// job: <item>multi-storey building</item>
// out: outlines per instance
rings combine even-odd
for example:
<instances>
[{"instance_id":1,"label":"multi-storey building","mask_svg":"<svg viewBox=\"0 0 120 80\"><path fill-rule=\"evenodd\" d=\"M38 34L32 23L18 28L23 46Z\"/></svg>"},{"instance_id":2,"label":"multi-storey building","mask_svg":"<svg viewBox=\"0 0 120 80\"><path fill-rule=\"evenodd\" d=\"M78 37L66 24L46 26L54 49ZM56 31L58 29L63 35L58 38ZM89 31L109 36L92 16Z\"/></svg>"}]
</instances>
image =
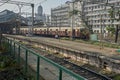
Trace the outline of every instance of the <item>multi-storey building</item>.
<instances>
[{"instance_id":1,"label":"multi-storey building","mask_svg":"<svg viewBox=\"0 0 120 80\"><path fill-rule=\"evenodd\" d=\"M84 18L85 18L87 22L89 27L92 27L94 33L105 33L103 34L107 33L106 27L109 26L111 26L112 23L114 27L120 24L120 22L116 21L117 20L112 21L109 14L110 14L109 11L112 5L115 9L113 10L120 10L120 0L85 0L83 1L84 3L84 7L83 11L85 15L84 14ZM108 3L108 4L105 3L109 2ZM115 16L118 17L118 15Z\"/></svg>"},{"instance_id":2,"label":"multi-storey building","mask_svg":"<svg viewBox=\"0 0 120 80\"><path fill-rule=\"evenodd\" d=\"M70 26L69 15L69 9L70 9L68 4L64 4L64 5L59 6L55 8L51 9L51 25L54 26L58 27L59 26Z\"/></svg>"},{"instance_id":3,"label":"multi-storey building","mask_svg":"<svg viewBox=\"0 0 120 80\"><path fill-rule=\"evenodd\" d=\"M73 24L72 22L73 26L77 26L81 25L81 21L80 16L79 14L73 16L75 17L71 18L72 14L71 16L70 13L71 12L74 10L78 10L80 13L81 9L80 1L73 1L75 2L71 1L72 2L69 1L64 4L55 8L51 9L51 25L54 26L59 26L64 27L65 26L70 27L71 25L71 19L73 20Z\"/></svg>"},{"instance_id":4,"label":"multi-storey building","mask_svg":"<svg viewBox=\"0 0 120 80\"><path fill-rule=\"evenodd\" d=\"M53 9L51 9L51 20L52 20L51 22L52 26L71 26L71 17L69 15L71 10L72 11L74 9L78 10L80 13L81 14L74 15L72 19L73 21L73 27L76 26L82 26L82 28L84 23L87 25L83 27L87 27L92 29L94 33L104 33L105 36L108 32L106 29L106 27L111 26L111 25L115 27L115 29L117 25L120 25L120 22L115 20L111 20L109 11L110 11L112 5L114 8L115 12L119 10L120 12L120 0L81 0L83 1L79 0L72 0L71 2L67 2L63 5L57 7ZM116 18L120 17L118 16L120 15L116 14ZM74 5L73 3L74 1ZM107 3L109 4L106 4Z\"/></svg>"}]
</instances>

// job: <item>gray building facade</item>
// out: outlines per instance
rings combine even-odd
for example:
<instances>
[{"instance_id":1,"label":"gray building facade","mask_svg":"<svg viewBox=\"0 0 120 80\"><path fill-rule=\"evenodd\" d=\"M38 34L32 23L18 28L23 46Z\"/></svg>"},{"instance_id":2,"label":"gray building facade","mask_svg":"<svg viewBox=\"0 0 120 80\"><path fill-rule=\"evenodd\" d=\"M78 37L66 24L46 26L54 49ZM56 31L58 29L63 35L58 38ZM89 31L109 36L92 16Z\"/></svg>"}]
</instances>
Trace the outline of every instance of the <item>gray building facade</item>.
<instances>
[{"instance_id":1,"label":"gray building facade","mask_svg":"<svg viewBox=\"0 0 120 80\"><path fill-rule=\"evenodd\" d=\"M54 26L58 27L59 26L70 26L69 12L70 8L68 4L64 4L64 5L59 6L55 8L51 9L51 25Z\"/></svg>"},{"instance_id":2,"label":"gray building facade","mask_svg":"<svg viewBox=\"0 0 120 80\"><path fill-rule=\"evenodd\" d=\"M86 0L82 1L84 2L84 10L83 8L84 18L85 18L87 22L89 27L92 27L94 33L103 33L105 34L109 32L106 30L106 27L111 26L112 23L115 28L117 25L120 25L120 22L115 20L112 21L110 17L110 13L109 12L111 8L111 6L113 6L115 11L120 10L120 0ZM117 19L119 15L116 14L115 16Z\"/></svg>"},{"instance_id":3,"label":"gray building facade","mask_svg":"<svg viewBox=\"0 0 120 80\"><path fill-rule=\"evenodd\" d=\"M55 8L52 8L51 11L51 25L53 26L60 27L58 26L65 27L72 27L70 26L77 27L83 27L82 18L81 20L82 15L81 14L83 7L83 3L78 0L74 0L76 1L73 0L71 1L67 1L66 3ZM79 12L76 14L72 14L71 16L72 11L74 11L75 10Z\"/></svg>"},{"instance_id":4,"label":"gray building facade","mask_svg":"<svg viewBox=\"0 0 120 80\"><path fill-rule=\"evenodd\" d=\"M79 0L71 0L71 2L69 2L69 1L65 3L65 4L52 9L51 10L51 22L52 26L71 26L71 17L69 16L69 12L73 10L73 8L78 10L79 12L80 10L80 14L76 15L74 15L73 22L73 27L76 26L80 26L84 27L88 26L87 27L92 29L94 33L99 33L97 34L104 33L105 36L108 32L106 29L106 27L108 27L112 25L112 26L116 28L117 25L120 25L120 21L115 20L111 20L109 11L110 11L112 5L114 7L115 15L116 18L119 18L119 14L118 16L117 11L120 11L120 0L81 0L83 1ZM72 2L74 2L74 6L73 4ZM109 4L106 4L107 3Z\"/></svg>"}]
</instances>

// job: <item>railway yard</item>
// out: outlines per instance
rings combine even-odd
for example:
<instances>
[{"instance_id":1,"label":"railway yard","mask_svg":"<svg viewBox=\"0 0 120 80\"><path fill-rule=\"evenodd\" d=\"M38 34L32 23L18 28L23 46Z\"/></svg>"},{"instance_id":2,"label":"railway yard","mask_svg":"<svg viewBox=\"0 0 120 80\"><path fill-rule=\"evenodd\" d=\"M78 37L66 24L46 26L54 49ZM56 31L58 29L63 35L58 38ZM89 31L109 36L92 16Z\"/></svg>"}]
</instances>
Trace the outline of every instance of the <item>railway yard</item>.
<instances>
[{"instance_id":1,"label":"railway yard","mask_svg":"<svg viewBox=\"0 0 120 80\"><path fill-rule=\"evenodd\" d=\"M71 57L67 57L63 55L59 54L59 52L54 52L54 53L51 51L45 50L41 48L34 43L37 43L39 45L37 42L47 43L47 45L49 40L50 43L49 44L57 45L57 46L61 47L61 45L69 48L69 49L73 49L76 48L76 50L78 50L80 47L80 50L86 51L84 50L86 50L85 47L87 48L87 51L91 51L91 53L94 49L95 50L97 54L98 51L98 54L102 54L102 55L107 52L107 53L109 52L110 54L109 55L107 54L104 56L108 56L110 57L116 54L118 54L113 52L113 50L111 53L111 48L103 48L107 50L104 51L98 50L95 49L99 49L99 46L98 46L94 48L94 46L92 45L87 46L86 44L81 43L78 45L83 47L82 48L77 45L76 44L79 44L75 42L74 41L71 45L69 42L70 41L60 40L60 41L56 39L47 38L39 37L41 38L35 37L33 37L33 39L29 37L17 36L18 37L14 36L10 36L10 35L8 36L7 37L18 41L24 43L24 45L40 54L41 55L42 55L55 62L67 68L80 75L84 77L89 80L112 80L112 79L96 72L96 70L92 70L92 69L86 66L83 65L85 64L75 61L74 63L74 61ZM70 46L66 45L67 44L70 44L68 45ZM75 46L75 45L77 46L75 48ZM94 68L97 69L97 68L98 67ZM65 45L65 41L66 43ZM117 58L116 60L118 60ZM73 44L74 42L74 45Z\"/></svg>"}]
</instances>

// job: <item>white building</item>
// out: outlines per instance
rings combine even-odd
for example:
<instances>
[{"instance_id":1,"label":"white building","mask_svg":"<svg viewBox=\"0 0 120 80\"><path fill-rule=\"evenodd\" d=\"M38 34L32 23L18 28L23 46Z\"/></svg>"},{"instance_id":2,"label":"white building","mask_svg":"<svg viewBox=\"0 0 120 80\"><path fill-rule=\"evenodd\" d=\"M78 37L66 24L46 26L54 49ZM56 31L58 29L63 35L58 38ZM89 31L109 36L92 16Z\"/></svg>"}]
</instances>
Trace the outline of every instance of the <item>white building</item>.
<instances>
[{"instance_id":1,"label":"white building","mask_svg":"<svg viewBox=\"0 0 120 80\"><path fill-rule=\"evenodd\" d=\"M54 26L58 27L59 26L70 26L69 17L69 5L68 4L64 4L64 5L59 6L55 8L51 9L51 25Z\"/></svg>"},{"instance_id":2,"label":"white building","mask_svg":"<svg viewBox=\"0 0 120 80\"><path fill-rule=\"evenodd\" d=\"M88 26L91 26L93 30L94 33L107 33L106 27L111 25L112 24L112 20L111 20L109 15L109 11L111 7L109 7L113 5L116 9L116 10L120 10L120 0L88 0L84 0L84 9L83 10L85 11L83 11L85 15L84 16L84 17L88 23ZM120 22L117 22L115 19L113 22L114 28L116 25L120 25ZM106 4L104 4L108 1L108 5L106 7ZM117 17L119 16L117 15L116 15Z\"/></svg>"},{"instance_id":3,"label":"white building","mask_svg":"<svg viewBox=\"0 0 120 80\"><path fill-rule=\"evenodd\" d=\"M82 4L81 6L80 1L74 2L75 3L68 1L66 3L55 8L52 8L51 11L51 22L52 26L54 26L59 27L57 26L66 27L64 26L70 27L72 23L71 21L71 17L70 13L74 10L76 10L80 12L81 12L82 8ZM79 14L75 15L74 15L72 19L73 21L73 26L79 26L77 27L81 26L81 15Z\"/></svg>"},{"instance_id":4,"label":"white building","mask_svg":"<svg viewBox=\"0 0 120 80\"><path fill-rule=\"evenodd\" d=\"M116 8L113 10L120 10L120 0L84 0L80 1L82 0L72 0L70 3L69 1L65 3L65 4L52 9L51 10L51 22L52 26L71 26L71 21L72 19L73 21L73 27L75 26L86 27L87 25L87 27L92 29L94 33L104 33L104 34L108 33L106 29L107 26L111 26L111 25L112 23L114 27L117 27L115 26L120 25L120 22L115 20L114 19L113 24L112 21L109 15L109 11L111 7L110 6L112 5ZM75 11L75 9L81 12L79 13L81 14L76 15L75 14L71 20L71 18L69 15L70 13L74 8ZM109 5L105 6L105 3L108 1L108 2ZM118 18L119 15L116 14L115 16ZM74 1L74 5L73 3ZM86 23L86 26L85 25Z\"/></svg>"}]
</instances>

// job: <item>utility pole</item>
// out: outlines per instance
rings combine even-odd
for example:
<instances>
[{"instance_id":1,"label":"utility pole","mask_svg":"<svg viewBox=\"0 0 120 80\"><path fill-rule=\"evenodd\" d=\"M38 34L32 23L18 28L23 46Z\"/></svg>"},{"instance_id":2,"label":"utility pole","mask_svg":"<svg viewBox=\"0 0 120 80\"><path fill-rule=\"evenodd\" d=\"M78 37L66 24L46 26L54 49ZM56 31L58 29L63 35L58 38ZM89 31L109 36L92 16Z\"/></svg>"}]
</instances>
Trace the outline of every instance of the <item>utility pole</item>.
<instances>
[{"instance_id":1,"label":"utility pole","mask_svg":"<svg viewBox=\"0 0 120 80\"><path fill-rule=\"evenodd\" d=\"M60 17L60 21L59 32L59 40L60 42L60 37L62 24L62 3L61 5L61 10L60 14L61 16Z\"/></svg>"},{"instance_id":2,"label":"utility pole","mask_svg":"<svg viewBox=\"0 0 120 80\"><path fill-rule=\"evenodd\" d=\"M21 10L23 6L24 5L17 4L17 5L19 9L18 20L18 24L16 28L16 34L20 34L20 29L22 21L21 20Z\"/></svg>"},{"instance_id":3,"label":"utility pole","mask_svg":"<svg viewBox=\"0 0 120 80\"><path fill-rule=\"evenodd\" d=\"M100 18L101 30L100 28L101 32L101 36L100 34L101 40L100 39L101 43L101 49L105 48L104 47L102 40L104 39L104 28L102 27L105 27L104 21L103 21L103 17L104 13L102 13L100 13ZM106 3L104 7L104 12L106 11ZM102 16L102 14L103 14L103 15ZM102 24L103 23L103 26Z\"/></svg>"},{"instance_id":4,"label":"utility pole","mask_svg":"<svg viewBox=\"0 0 120 80\"><path fill-rule=\"evenodd\" d=\"M90 29L91 31L90 30L91 34L93 34L93 18L92 18L92 20L91 20L91 26L90 26ZM93 13L93 6L92 6L92 13ZM93 16L92 17L93 17Z\"/></svg>"},{"instance_id":5,"label":"utility pole","mask_svg":"<svg viewBox=\"0 0 120 80\"><path fill-rule=\"evenodd\" d=\"M110 6L112 11L112 15L110 15L112 21L112 27L114 25L113 22L116 20L118 23L120 20L120 6L116 6L113 4L114 5L109 4L109 5L106 6ZM119 28L119 24L117 24L115 30L115 43L117 43L118 37L118 33L120 29ZM116 11L116 9L117 9L117 10ZM118 13L117 14L117 12L118 12ZM119 16L116 16L117 15Z\"/></svg>"},{"instance_id":6,"label":"utility pole","mask_svg":"<svg viewBox=\"0 0 120 80\"><path fill-rule=\"evenodd\" d=\"M100 28L101 32L101 35L100 33L101 40L100 38L101 45L100 49L103 49L103 41L102 43L103 37L103 28L102 23L103 19L102 18L102 14L100 12L100 18L101 30Z\"/></svg>"},{"instance_id":7,"label":"utility pole","mask_svg":"<svg viewBox=\"0 0 120 80\"><path fill-rule=\"evenodd\" d=\"M74 0L72 3L72 7L73 15L71 17L71 40L73 40L73 30L74 22L73 24L74 14Z\"/></svg>"},{"instance_id":8,"label":"utility pole","mask_svg":"<svg viewBox=\"0 0 120 80\"><path fill-rule=\"evenodd\" d=\"M29 31L30 31L28 35L31 36L33 35L34 21L34 4L31 4L32 10L32 26L33 27L29 26Z\"/></svg>"}]
</instances>

